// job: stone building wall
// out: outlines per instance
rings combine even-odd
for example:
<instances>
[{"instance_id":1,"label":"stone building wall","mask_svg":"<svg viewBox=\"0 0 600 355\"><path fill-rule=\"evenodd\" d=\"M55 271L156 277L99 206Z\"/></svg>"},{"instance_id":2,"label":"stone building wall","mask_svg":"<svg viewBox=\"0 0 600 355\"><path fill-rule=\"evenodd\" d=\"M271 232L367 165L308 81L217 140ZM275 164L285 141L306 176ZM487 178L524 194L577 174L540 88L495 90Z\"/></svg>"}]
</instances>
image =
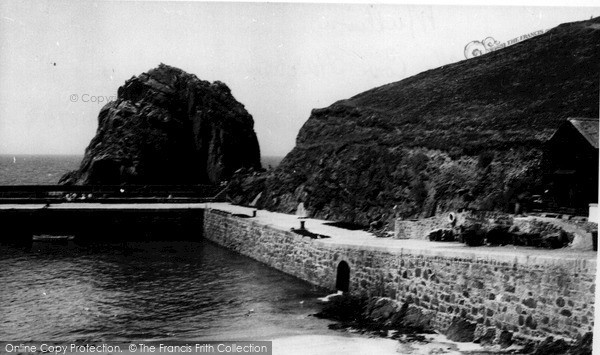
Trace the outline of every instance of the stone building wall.
<instances>
[{"instance_id":1,"label":"stone building wall","mask_svg":"<svg viewBox=\"0 0 600 355\"><path fill-rule=\"evenodd\" d=\"M395 238L400 239L427 239L428 233L436 229L442 228L446 229L451 227L449 220L447 215L438 215L433 217L416 220L407 220L397 219L395 222Z\"/></svg>"},{"instance_id":2,"label":"stone building wall","mask_svg":"<svg viewBox=\"0 0 600 355\"><path fill-rule=\"evenodd\" d=\"M259 223L250 218L244 219L217 210L206 210L204 225L204 237L216 243L316 285L334 290L338 265L344 260L350 267L350 292L368 296L384 296L421 307L424 312L434 312L434 327L443 334L455 316L477 323L479 333L491 329L497 332L502 330L511 332L515 338L539 340L550 335L572 339L593 330L594 298L596 263L593 259L581 260L552 257L498 254L474 249L451 250L417 249L404 248L394 251L335 243L328 239L315 240Z\"/></svg>"}]
</instances>

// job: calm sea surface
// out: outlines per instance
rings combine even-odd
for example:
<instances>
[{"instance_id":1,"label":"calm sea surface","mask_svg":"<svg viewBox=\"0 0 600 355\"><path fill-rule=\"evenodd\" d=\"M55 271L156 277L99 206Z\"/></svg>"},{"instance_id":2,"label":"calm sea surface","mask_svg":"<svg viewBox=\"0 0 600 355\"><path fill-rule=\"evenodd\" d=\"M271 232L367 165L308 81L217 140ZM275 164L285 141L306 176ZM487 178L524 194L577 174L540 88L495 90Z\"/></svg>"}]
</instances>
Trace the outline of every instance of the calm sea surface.
<instances>
[{"instance_id":1,"label":"calm sea surface","mask_svg":"<svg viewBox=\"0 0 600 355\"><path fill-rule=\"evenodd\" d=\"M26 249L0 244L0 339L13 341L42 340L72 341L101 340L265 340L290 335L335 333L327 329L328 322L309 316L321 309L316 298L324 295L324 291L208 242L199 240L198 242L164 242L130 243L126 252L118 245L79 246L74 242L64 245L37 243ZM77 167L81 157L30 157L13 163L13 157L3 156L0 167L0 184L54 184L62 173Z\"/></svg>"},{"instance_id":2,"label":"calm sea surface","mask_svg":"<svg viewBox=\"0 0 600 355\"><path fill-rule=\"evenodd\" d=\"M0 155L0 185L50 185L57 184L61 176L66 172L77 169L82 159L82 156L72 155L67 155L63 156L59 155L38 156L34 155Z\"/></svg>"},{"instance_id":3,"label":"calm sea surface","mask_svg":"<svg viewBox=\"0 0 600 355\"><path fill-rule=\"evenodd\" d=\"M83 156L75 155L0 155L0 185L33 185L37 184L46 185L50 185L57 184L62 175L72 170L76 170L79 166ZM264 168L274 168L280 163L283 158L282 156L262 156L261 161Z\"/></svg>"}]
</instances>

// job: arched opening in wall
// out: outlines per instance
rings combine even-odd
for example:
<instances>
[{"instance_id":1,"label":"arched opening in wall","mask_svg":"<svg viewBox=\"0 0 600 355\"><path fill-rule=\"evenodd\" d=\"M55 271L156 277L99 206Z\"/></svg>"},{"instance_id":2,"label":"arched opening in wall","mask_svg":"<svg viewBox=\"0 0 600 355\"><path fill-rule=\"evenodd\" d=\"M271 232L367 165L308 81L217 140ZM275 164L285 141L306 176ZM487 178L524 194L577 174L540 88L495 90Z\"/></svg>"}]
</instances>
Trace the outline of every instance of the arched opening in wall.
<instances>
[{"instance_id":1,"label":"arched opening in wall","mask_svg":"<svg viewBox=\"0 0 600 355\"><path fill-rule=\"evenodd\" d=\"M347 292L349 291L350 275L350 268L347 262L341 261L338 265L337 270L336 285L336 289L340 291Z\"/></svg>"}]
</instances>

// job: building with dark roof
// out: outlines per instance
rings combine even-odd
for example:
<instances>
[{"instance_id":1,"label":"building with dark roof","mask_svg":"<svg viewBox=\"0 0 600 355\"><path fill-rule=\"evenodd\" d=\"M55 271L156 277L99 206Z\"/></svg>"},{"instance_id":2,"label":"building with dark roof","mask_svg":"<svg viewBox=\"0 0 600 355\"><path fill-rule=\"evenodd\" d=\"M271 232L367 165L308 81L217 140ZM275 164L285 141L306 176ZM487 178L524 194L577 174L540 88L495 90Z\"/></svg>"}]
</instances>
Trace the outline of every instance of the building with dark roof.
<instances>
[{"instance_id":1,"label":"building with dark roof","mask_svg":"<svg viewBox=\"0 0 600 355\"><path fill-rule=\"evenodd\" d=\"M597 203L598 197L599 120L588 118L569 118L562 123L546 144L545 151L545 167L546 197L550 207L571 209L578 212L587 211L590 203Z\"/></svg>"}]
</instances>

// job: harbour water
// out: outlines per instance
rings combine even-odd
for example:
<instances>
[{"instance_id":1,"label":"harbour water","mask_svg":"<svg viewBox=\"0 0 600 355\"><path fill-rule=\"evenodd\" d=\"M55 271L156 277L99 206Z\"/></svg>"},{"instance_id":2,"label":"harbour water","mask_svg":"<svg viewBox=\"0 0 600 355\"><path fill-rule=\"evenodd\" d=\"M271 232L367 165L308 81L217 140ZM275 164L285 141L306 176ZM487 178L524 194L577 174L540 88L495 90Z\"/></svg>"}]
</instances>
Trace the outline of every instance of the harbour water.
<instances>
[{"instance_id":1,"label":"harbour water","mask_svg":"<svg viewBox=\"0 0 600 355\"><path fill-rule=\"evenodd\" d=\"M72 241L65 243L34 242L30 250L0 244L0 339L21 341L36 340L84 341L89 340L185 340L270 339L292 335L333 334L326 326L330 322L310 316L320 309L317 298L323 296L325 291L252 260L202 240L199 234L196 242L174 242L168 240L189 239L167 234L163 242L129 243L125 251L121 245L78 245ZM62 174L77 167L81 156L22 156L2 155L0 159L0 185L55 184Z\"/></svg>"},{"instance_id":2,"label":"harbour water","mask_svg":"<svg viewBox=\"0 0 600 355\"><path fill-rule=\"evenodd\" d=\"M36 340L83 341L114 340L261 340L294 335L323 334L334 332L327 329L328 322L311 316L320 308L317 298L325 293L304 282L269 268L255 261L206 242L157 242L129 244L125 251L121 245L102 245L79 247L73 241L66 244L36 243L28 250L0 245L0 338L19 341Z\"/></svg>"}]
</instances>

